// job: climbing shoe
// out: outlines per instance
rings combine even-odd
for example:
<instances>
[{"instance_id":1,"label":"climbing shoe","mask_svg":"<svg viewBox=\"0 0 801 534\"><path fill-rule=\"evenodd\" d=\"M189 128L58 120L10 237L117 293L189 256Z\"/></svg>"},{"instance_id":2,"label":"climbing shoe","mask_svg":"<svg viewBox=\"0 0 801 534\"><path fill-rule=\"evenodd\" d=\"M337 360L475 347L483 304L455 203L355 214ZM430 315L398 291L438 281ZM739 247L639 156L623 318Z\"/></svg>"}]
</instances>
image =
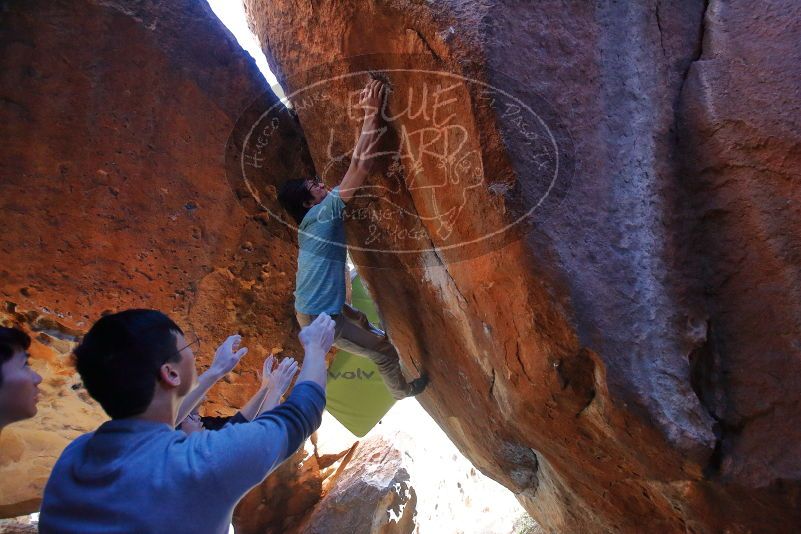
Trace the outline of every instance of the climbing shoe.
<instances>
[{"instance_id":1,"label":"climbing shoe","mask_svg":"<svg viewBox=\"0 0 801 534\"><path fill-rule=\"evenodd\" d=\"M429 381L428 375L423 374L419 378L415 379L408 384L408 397L412 397L418 395L424 391Z\"/></svg>"}]
</instances>

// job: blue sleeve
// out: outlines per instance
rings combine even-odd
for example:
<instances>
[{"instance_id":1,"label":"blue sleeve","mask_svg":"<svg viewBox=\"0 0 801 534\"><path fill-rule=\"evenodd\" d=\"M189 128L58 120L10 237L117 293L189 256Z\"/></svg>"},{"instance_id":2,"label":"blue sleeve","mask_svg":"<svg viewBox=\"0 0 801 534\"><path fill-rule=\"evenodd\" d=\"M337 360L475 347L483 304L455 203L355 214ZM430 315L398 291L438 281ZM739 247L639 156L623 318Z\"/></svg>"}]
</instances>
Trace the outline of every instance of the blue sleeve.
<instances>
[{"instance_id":1,"label":"blue sleeve","mask_svg":"<svg viewBox=\"0 0 801 534\"><path fill-rule=\"evenodd\" d=\"M325 390L316 383L305 381L296 385L285 402L274 409L261 414L250 422L227 425L219 431L195 433L191 436L193 455L198 461L195 465L215 479L215 486L221 489L228 498L235 502L251 488L261 482L274 469L295 452L321 424L323 410L325 406Z\"/></svg>"},{"instance_id":2,"label":"blue sleeve","mask_svg":"<svg viewBox=\"0 0 801 534\"><path fill-rule=\"evenodd\" d=\"M228 419L229 420L225 423L227 424L234 425L248 422L248 421L242 413L238 411L235 415Z\"/></svg>"},{"instance_id":3,"label":"blue sleeve","mask_svg":"<svg viewBox=\"0 0 801 534\"><path fill-rule=\"evenodd\" d=\"M251 422L255 422L267 417L280 417L287 431L287 449L286 453L279 463L286 459L300 447L320 425L322 421L322 412L326 404L325 392L322 387L313 382L306 381L296 385L289 397L286 401L273 409L260 415Z\"/></svg>"},{"instance_id":4,"label":"blue sleeve","mask_svg":"<svg viewBox=\"0 0 801 534\"><path fill-rule=\"evenodd\" d=\"M330 210L331 216L336 219L341 218L345 207L345 204L341 198L339 191L339 185L331 190L327 196L323 199L322 203L326 209Z\"/></svg>"}]
</instances>

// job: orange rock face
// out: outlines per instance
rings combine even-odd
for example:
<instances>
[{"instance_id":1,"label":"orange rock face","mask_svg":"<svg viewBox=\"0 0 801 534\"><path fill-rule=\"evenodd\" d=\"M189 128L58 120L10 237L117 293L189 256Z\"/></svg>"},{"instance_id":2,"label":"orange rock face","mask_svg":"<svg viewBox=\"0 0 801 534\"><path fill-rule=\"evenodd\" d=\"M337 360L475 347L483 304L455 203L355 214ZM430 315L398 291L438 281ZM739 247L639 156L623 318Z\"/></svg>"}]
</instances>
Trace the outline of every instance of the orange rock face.
<instances>
[{"instance_id":1,"label":"orange rock face","mask_svg":"<svg viewBox=\"0 0 801 534\"><path fill-rule=\"evenodd\" d=\"M276 100L255 65L205 3L189 0L169 3L45 1L7 3L1 16L0 133L2 145L0 195L0 294L3 304L0 321L25 327L35 337L32 366L45 377L38 417L4 430L0 447L0 515L9 516L36 511L50 468L65 445L80 433L94 429L106 417L84 391L68 359L78 337L105 311L137 307L157 308L169 314L186 330L194 330L203 338L198 360L200 369L207 367L217 345L229 334L240 331L251 352L212 393L204 408L207 413L232 413L254 393L264 357L271 353L299 354L292 308L296 251L290 241L275 236L284 231L260 216L248 193L226 178L225 153L236 120L255 100L270 106ZM298 128L287 122L272 138L282 157L268 160L272 169L288 175L309 173L309 160ZM263 191L262 203L274 204L274 189Z\"/></svg>"},{"instance_id":2,"label":"orange rock face","mask_svg":"<svg viewBox=\"0 0 801 534\"><path fill-rule=\"evenodd\" d=\"M801 318L799 217L801 8L789 1L743 2L410 2L246 0L252 23L300 118L316 171L331 185L343 177L360 123L355 98L372 71L381 71L392 85L380 167L348 211L349 244L411 375L424 369L433 379L422 403L479 469L507 486L549 532L795 532L801 524L799 490ZM265 354L297 350L291 300L295 266L294 231L275 204L275 184L313 171L295 116L279 107L266 85L254 66L203 2L37 1L7 3L0 19L0 142L0 224L0 320L32 332L34 366L45 378L39 416L4 430L0 444L0 516L34 512L50 467L68 441L103 420L69 365L69 353L82 332L104 311L139 306L160 308L203 338L200 365L207 365L216 342L239 330L252 350L236 371L215 389L205 410L228 414L248 398ZM241 531L262 531L266 525L295 526L325 490L326 479L342 454L328 456L300 454L245 500L236 517Z\"/></svg>"},{"instance_id":3,"label":"orange rock face","mask_svg":"<svg viewBox=\"0 0 801 534\"><path fill-rule=\"evenodd\" d=\"M801 308L799 296L799 105L801 12L795 3L654 2L634 3L494 2L324 1L309 3L245 0L251 22L300 119L318 173L331 185L344 175L360 120L352 104L372 71L381 71L392 85L381 165L350 209L347 226L350 249L379 306L407 369L426 370L433 379L422 403L477 467L512 490L546 530L562 532L792 532L799 526L799 375Z\"/></svg>"}]
</instances>

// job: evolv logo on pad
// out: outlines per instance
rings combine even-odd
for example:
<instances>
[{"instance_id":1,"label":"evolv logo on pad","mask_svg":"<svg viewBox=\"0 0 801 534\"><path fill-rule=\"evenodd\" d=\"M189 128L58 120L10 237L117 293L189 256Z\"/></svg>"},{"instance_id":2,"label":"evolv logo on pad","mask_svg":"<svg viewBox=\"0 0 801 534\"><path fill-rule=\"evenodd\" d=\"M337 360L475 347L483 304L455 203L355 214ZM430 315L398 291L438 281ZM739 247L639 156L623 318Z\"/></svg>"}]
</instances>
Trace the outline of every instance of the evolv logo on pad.
<instances>
[{"instance_id":1,"label":"evolv logo on pad","mask_svg":"<svg viewBox=\"0 0 801 534\"><path fill-rule=\"evenodd\" d=\"M333 372L329 370L328 373L329 378L334 379L339 379L339 378L351 380L364 379L370 379L375 373L375 371L363 371L360 369L355 370L357 371Z\"/></svg>"}]
</instances>

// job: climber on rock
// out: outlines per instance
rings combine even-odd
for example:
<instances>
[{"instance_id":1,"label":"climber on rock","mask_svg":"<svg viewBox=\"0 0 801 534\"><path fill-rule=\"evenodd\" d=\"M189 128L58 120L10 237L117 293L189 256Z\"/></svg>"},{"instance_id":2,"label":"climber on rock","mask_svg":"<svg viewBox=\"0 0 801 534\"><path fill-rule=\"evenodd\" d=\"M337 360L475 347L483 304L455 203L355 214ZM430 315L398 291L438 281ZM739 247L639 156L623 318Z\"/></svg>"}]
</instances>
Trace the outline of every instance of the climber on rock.
<instances>
[{"instance_id":1,"label":"climber on rock","mask_svg":"<svg viewBox=\"0 0 801 534\"><path fill-rule=\"evenodd\" d=\"M20 329L0 327L0 433L5 425L33 417L37 413L38 387L42 380L41 376L32 370L28 362L28 349L31 342L30 337Z\"/></svg>"},{"instance_id":2,"label":"climber on rock","mask_svg":"<svg viewBox=\"0 0 801 534\"><path fill-rule=\"evenodd\" d=\"M283 207L298 223L299 250L295 297L296 316L301 326L309 325L320 313L328 313L335 322L335 346L345 351L371 359L376 364L385 383L394 398L399 399L420 394L429 382L425 375L407 383L401 369L398 353L384 332L370 324L364 313L345 303L346 248L343 210L370 173L375 160L382 131L380 107L384 104L388 86L380 80L372 79L360 93L359 105L365 111L361 133L353 152L350 165L340 184L330 191L317 179L290 179L283 184L277 197Z\"/></svg>"}]
</instances>

